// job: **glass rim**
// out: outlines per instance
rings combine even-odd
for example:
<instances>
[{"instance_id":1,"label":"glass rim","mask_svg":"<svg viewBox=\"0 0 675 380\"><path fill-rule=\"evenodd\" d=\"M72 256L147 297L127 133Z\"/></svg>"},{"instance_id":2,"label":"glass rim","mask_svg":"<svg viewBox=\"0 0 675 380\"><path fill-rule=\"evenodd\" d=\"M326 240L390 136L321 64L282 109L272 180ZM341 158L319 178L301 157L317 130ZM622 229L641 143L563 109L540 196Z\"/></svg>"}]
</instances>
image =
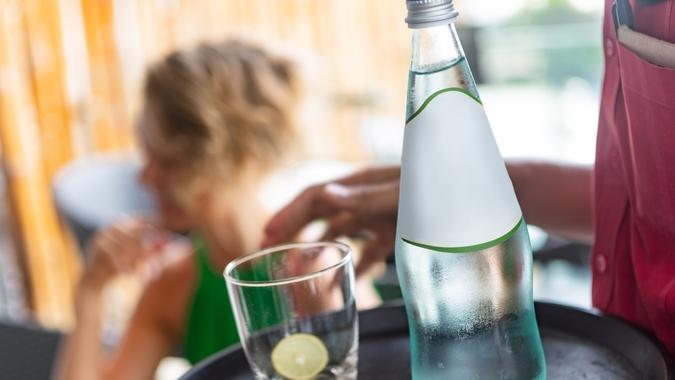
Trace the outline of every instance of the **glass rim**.
<instances>
[{"instance_id":1,"label":"glass rim","mask_svg":"<svg viewBox=\"0 0 675 380\"><path fill-rule=\"evenodd\" d=\"M223 275L227 283L244 287L270 287L295 283L318 277L329 271L343 266L352 260L352 248L347 244L336 241L320 241L318 242L298 242L279 245L260 250L237 258L228 263L223 272ZM309 249L317 247L333 247L345 253L342 258L318 270L305 274L276 280L258 281L241 280L234 278L231 274L235 268L244 263L269 254L273 252L290 250L295 249Z\"/></svg>"}]
</instances>

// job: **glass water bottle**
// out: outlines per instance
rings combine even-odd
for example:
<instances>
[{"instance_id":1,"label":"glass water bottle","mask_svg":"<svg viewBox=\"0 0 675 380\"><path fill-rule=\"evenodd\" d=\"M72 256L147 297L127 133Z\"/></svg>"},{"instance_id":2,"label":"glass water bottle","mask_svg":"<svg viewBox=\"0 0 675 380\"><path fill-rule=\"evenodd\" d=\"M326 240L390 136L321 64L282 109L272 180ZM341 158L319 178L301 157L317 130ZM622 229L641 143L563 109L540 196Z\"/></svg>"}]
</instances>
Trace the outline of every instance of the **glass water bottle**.
<instances>
[{"instance_id":1,"label":"glass water bottle","mask_svg":"<svg viewBox=\"0 0 675 380\"><path fill-rule=\"evenodd\" d=\"M413 378L418 380L451 379L525 380L546 378L543 350L535 317L532 295L532 254L525 222L502 158L495 141L472 75L455 30L454 22L458 15L451 0L407 0L408 14L406 20L413 33L412 55L408 87L407 114L403 147L396 249L397 269L403 293L410 329Z\"/></svg>"}]
</instances>

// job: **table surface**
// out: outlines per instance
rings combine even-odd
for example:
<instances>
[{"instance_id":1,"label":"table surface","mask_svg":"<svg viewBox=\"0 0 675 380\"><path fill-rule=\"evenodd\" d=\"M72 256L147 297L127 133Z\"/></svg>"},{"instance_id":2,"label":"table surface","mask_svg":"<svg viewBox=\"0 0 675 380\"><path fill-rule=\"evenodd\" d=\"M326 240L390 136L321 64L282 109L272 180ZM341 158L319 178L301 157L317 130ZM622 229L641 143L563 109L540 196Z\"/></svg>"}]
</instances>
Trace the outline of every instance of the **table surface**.
<instances>
[{"instance_id":1,"label":"table surface","mask_svg":"<svg viewBox=\"0 0 675 380\"><path fill-rule=\"evenodd\" d=\"M596 313L549 303L536 303L535 306L547 362L547 379L552 380L584 379L613 380L658 379L669 380L674 379L670 360L663 349L649 337L638 330L616 319ZM377 309L361 312L359 316L360 333L359 348L359 379L390 380L411 378L410 371L409 343L407 322L403 305L392 304ZM181 379L186 380L237 379L253 379L241 348L237 346L215 355L196 366Z\"/></svg>"}]
</instances>

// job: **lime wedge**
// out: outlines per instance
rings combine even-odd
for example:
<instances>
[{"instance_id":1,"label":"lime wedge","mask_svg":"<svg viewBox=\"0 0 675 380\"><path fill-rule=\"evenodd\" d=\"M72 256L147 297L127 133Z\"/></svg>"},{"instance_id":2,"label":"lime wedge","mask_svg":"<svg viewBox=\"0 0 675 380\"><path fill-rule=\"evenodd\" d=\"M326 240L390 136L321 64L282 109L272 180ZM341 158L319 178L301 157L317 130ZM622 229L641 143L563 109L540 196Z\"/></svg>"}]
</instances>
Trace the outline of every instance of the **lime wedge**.
<instances>
[{"instance_id":1,"label":"lime wedge","mask_svg":"<svg viewBox=\"0 0 675 380\"><path fill-rule=\"evenodd\" d=\"M328 351L322 341L315 336L310 334L298 333L286 337L279 342L272 351L271 358L272 364L275 370L282 376L291 380L306 380L311 379L317 375L325 368L328 363L329 359Z\"/></svg>"}]
</instances>

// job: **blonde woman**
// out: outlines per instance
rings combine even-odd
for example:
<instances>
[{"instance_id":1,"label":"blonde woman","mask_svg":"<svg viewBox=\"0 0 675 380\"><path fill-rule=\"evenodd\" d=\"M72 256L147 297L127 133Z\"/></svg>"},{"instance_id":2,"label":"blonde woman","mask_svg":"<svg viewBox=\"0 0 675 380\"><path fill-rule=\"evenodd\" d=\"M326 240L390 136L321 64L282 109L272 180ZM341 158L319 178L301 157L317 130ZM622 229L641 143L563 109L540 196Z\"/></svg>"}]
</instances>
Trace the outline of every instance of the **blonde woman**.
<instances>
[{"instance_id":1,"label":"blonde woman","mask_svg":"<svg viewBox=\"0 0 675 380\"><path fill-rule=\"evenodd\" d=\"M218 44L204 44L192 50L175 52L150 68L145 82L144 105L138 128L146 161L140 177L154 195L162 228L192 231L192 249L162 269L147 286L129 323L128 328L116 350L110 354L102 352L100 344L102 293L106 285L119 273L133 269L148 250L143 243L148 226L145 222L128 220L103 230L94 238L87 267L79 285L76 298L76 327L62 349L56 375L58 380L151 379L161 358L179 348L190 362L194 363L238 341L238 337L224 281L221 272L229 261L259 247L266 218L256 195L263 179L280 159L293 138L295 111L300 99L296 66L289 60L247 43L231 40ZM371 305L377 300L371 289L360 301Z\"/></svg>"}]
</instances>

